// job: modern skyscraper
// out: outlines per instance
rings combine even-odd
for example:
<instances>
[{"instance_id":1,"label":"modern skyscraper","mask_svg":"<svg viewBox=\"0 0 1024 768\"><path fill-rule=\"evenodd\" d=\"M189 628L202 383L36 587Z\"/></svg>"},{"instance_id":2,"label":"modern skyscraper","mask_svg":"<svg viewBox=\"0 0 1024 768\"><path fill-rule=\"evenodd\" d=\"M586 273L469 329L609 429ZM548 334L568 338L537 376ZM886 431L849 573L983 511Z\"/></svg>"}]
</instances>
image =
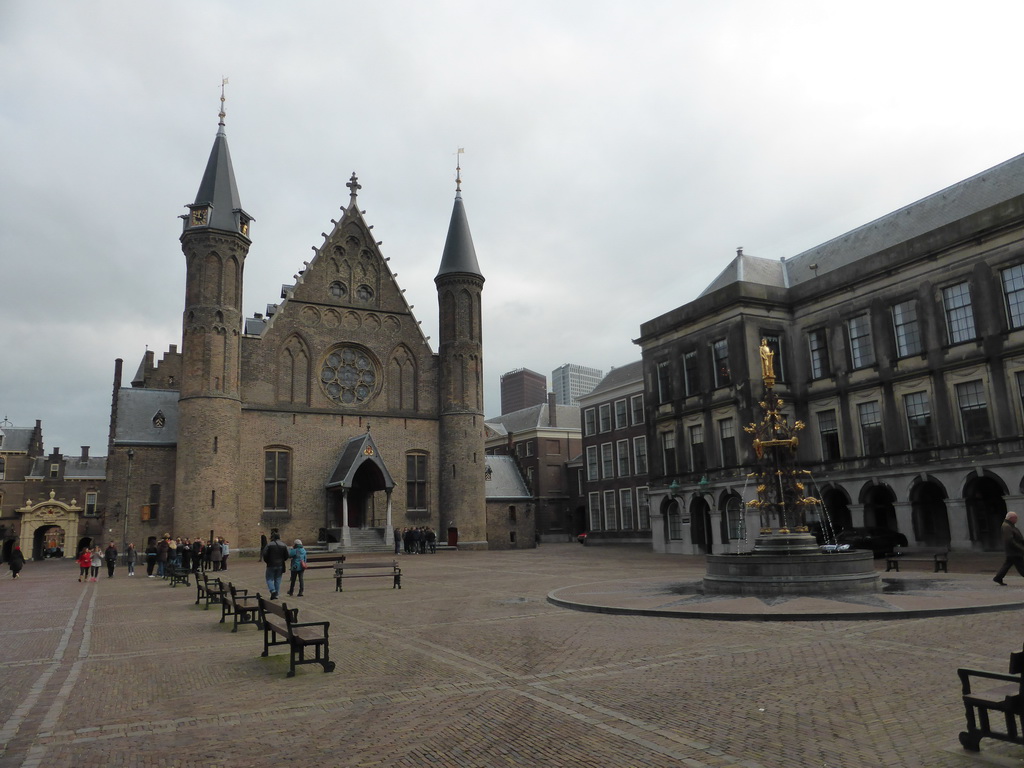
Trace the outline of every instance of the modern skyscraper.
<instances>
[{"instance_id":1,"label":"modern skyscraper","mask_svg":"<svg viewBox=\"0 0 1024 768\"><path fill-rule=\"evenodd\" d=\"M547 380L545 376L529 369L521 368L503 374L500 379L501 395L501 415L506 414L546 402L547 386Z\"/></svg>"},{"instance_id":2,"label":"modern skyscraper","mask_svg":"<svg viewBox=\"0 0 1024 768\"><path fill-rule=\"evenodd\" d=\"M579 406L579 398L589 393L603 379L603 370L567 363L553 370L551 375L552 381L552 389L555 394L556 404Z\"/></svg>"}]
</instances>

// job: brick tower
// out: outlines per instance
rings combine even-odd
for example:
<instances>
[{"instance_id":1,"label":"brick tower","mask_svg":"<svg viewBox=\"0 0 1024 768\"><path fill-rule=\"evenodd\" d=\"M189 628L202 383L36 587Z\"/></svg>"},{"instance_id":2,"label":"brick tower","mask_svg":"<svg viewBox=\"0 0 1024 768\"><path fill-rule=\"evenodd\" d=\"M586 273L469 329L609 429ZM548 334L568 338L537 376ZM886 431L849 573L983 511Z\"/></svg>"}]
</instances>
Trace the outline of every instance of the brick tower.
<instances>
[{"instance_id":1,"label":"brick tower","mask_svg":"<svg viewBox=\"0 0 1024 768\"><path fill-rule=\"evenodd\" d=\"M457 529L459 546L463 548L486 548L484 425L482 370L481 300L484 278L481 274L461 195L461 178L457 177L456 197L439 271L435 278L439 302L439 492L441 531L442 538L452 528Z\"/></svg>"},{"instance_id":2,"label":"brick tower","mask_svg":"<svg viewBox=\"0 0 1024 768\"><path fill-rule=\"evenodd\" d=\"M250 246L249 229L252 219L241 207L225 134L223 96L218 131L197 196L184 220L181 242L187 268L182 347L182 376L180 390L173 524L173 532L180 536L215 535L238 541L239 523L239 491L238 487L241 413L240 388L240 336L242 324L242 281L244 261Z\"/></svg>"}]
</instances>

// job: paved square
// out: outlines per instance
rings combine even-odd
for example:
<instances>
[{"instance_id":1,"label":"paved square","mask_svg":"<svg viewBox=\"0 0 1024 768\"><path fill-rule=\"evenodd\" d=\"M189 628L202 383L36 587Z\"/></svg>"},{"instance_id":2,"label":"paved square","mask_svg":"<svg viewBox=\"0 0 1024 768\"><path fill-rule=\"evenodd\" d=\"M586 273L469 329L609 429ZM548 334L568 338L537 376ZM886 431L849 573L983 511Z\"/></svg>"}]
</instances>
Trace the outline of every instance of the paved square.
<instances>
[{"instance_id":1,"label":"paved square","mask_svg":"<svg viewBox=\"0 0 1024 768\"><path fill-rule=\"evenodd\" d=\"M359 579L337 595L329 570L310 571L305 598L284 600L300 609L300 620L330 621L334 673L305 665L289 680L285 650L261 659L261 631L248 625L233 634L216 609L194 605L195 590L119 570L114 578L81 585L73 561L30 563L19 581L0 576L0 768L123 766L444 766L790 767L1024 765L1024 748L984 741L980 756L962 751L956 738L964 723L955 668L966 665L1001 670L1024 641L1021 611L886 621L745 622L608 615L567 610L546 602L547 593L567 586L669 577L694 580L704 572L701 558L655 555L641 549L614 549L564 544L510 552L453 552L401 557L403 590L392 590L388 579ZM262 564L236 558L225 575L238 586L266 593ZM998 558L976 557L967 566L988 579ZM1024 580L1009 586L1024 599Z\"/></svg>"}]
</instances>

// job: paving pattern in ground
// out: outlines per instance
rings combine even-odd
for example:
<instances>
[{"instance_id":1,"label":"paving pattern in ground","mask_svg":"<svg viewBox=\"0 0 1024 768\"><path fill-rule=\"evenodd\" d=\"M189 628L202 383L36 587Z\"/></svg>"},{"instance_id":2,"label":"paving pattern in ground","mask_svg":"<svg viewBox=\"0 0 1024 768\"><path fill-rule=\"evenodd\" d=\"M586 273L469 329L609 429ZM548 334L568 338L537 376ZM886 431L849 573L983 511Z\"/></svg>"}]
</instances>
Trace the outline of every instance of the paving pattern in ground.
<instances>
[{"instance_id":1,"label":"paving pattern in ground","mask_svg":"<svg viewBox=\"0 0 1024 768\"><path fill-rule=\"evenodd\" d=\"M964 722L955 670L961 665L1000 669L1024 638L1024 613L1017 611L886 621L734 622L569 611L547 602L549 592L582 584L700 578L701 560L566 544L502 553L449 552L403 558L403 590L391 590L386 579L362 579L337 595L328 571L313 571L299 605L302 620L330 620L334 674L306 665L290 680L283 650L264 660L258 629L218 623L219 611L194 605L195 590L136 575L79 584L73 562L30 563L20 580L0 579L0 768L131 766L394 766L573 766L806 767L1024 765L1024 748L984 741L981 755L965 753L956 740ZM266 593L261 564L242 560L226 574L239 586ZM1024 581L1006 588L1024 599Z\"/></svg>"}]
</instances>

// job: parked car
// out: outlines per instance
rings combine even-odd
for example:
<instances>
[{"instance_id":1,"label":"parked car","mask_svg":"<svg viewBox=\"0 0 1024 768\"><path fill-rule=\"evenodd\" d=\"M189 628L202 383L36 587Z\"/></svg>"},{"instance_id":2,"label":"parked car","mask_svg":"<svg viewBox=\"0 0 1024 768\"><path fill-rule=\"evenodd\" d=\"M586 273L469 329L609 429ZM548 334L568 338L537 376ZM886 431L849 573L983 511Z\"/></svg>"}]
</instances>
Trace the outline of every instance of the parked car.
<instances>
[{"instance_id":1,"label":"parked car","mask_svg":"<svg viewBox=\"0 0 1024 768\"><path fill-rule=\"evenodd\" d=\"M62 548L58 547L52 547L44 549L43 555L44 559L49 558L63 558L64 554Z\"/></svg>"},{"instance_id":2,"label":"parked car","mask_svg":"<svg viewBox=\"0 0 1024 768\"><path fill-rule=\"evenodd\" d=\"M578 534L577 539L578 542L585 545L586 543L587 535L586 531L582 533Z\"/></svg>"},{"instance_id":3,"label":"parked car","mask_svg":"<svg viewBox=\"0 0 1024 768\"><path fill-rule=\"evenodd\" d=\"M839 533L836 538L838 544L849 544L853 549L871 550L876 558L882 557L892 552L898 547L906 547L908 543L906 536L899 532L884 528L876 527L856 527L847 529Z\"/></svg>"}]
</instances>

